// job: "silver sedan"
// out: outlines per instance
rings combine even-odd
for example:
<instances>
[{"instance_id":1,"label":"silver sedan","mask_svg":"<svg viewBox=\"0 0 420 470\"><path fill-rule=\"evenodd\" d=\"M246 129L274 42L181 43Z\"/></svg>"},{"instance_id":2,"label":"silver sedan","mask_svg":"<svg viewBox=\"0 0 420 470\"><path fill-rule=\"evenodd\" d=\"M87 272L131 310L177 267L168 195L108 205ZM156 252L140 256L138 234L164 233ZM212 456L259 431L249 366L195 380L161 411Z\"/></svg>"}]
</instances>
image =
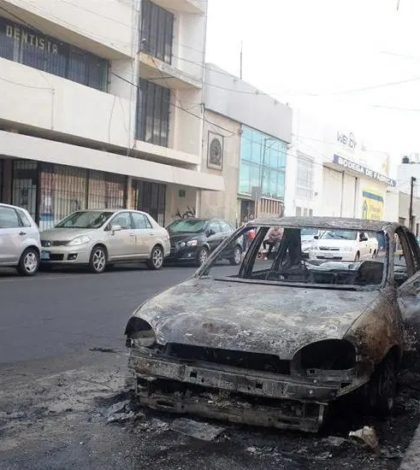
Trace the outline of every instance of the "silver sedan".
<instances>
[{"instance_id":1,"label":"silver sedan","mask_svg":"<svg viewBox=\"0 0 420 470\"><path fill-rule=\"evenodd\" d=\"M87 265L93 273L102 273L108 265L124 262L146 262L150 269L160 269L166 256L170 254L170 245L168 232L155 221L150 215L140 211L103 209L105 210L84 210L75 212L61 221L53 229L41 232L41 263L45 266L60 265Z\"/></svg>"}]
</instances>

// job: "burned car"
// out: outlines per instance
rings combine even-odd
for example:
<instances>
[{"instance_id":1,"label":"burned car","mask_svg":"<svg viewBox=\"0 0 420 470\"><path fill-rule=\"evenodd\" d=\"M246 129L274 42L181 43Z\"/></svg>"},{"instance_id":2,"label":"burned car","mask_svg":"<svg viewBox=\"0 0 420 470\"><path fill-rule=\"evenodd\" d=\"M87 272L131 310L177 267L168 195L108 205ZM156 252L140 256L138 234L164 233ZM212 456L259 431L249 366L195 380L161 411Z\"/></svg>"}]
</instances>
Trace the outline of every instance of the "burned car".
<instances>
[{"instance_id":1,"label":"burned car","mask_svg":"<svg viewBox=\"0 0 420 470\"><path fill-rule=\"evenodd\" d=\"M417 334L420 323L420 251L414 235L398 224L353 219L286 217L252 221L239 229L216 250L192 278L156 296L139 307L129 320L125 332L130 353L129 365L136 377L136 391L141 402L150 408L227 420L233 422L316 432L322 424L328 405L342 397L349 397L370 413L387 414L392 410L396 391L396 374L404 359L416 358ZM302 254L302 232L308 229L336 232L363 231L374 233L383 241L383 248L370 259L347 261L323 259L309 259ZM223 264L224 253L252 229L256 234L239 268ZM272 227L282 227L283 236L273 259L260 257L263 243Z\"/></svg>"}]
</instances>

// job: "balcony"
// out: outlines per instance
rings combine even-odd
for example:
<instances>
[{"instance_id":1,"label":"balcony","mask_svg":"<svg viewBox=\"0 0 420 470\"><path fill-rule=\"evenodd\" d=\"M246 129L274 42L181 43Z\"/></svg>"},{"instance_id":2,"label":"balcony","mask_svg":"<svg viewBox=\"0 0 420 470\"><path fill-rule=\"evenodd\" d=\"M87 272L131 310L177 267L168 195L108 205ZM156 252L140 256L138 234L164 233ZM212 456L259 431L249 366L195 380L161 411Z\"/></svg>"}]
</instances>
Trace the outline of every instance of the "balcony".
<instances>
[{"instance_id":1,"label":"balcony","mask_svg":"<svg viewBox=\"0 0 420 470\"><path fill-rule=\"evenodd\" d=\"M143 52L139 52L140 72L141 77L147 80L152 80L154 83L167 88L176 89L194 88L198 89L202 88L202 78L201 74L194 75L194 76L184 72L171 64L162 61ZM200 72L203 72L200 67Z\"/></svg>"},{"instance_id":2,"label":"balcony","mask_svg":"<svg viewBox=\"0 0 420 470\"><path fill-rule=\"evenodd\" d=\"M184 13L197 14L205 14L207 7L207 2L203 2L202 0L153 0L153 2L161 7L169 10L176 11Z\"/></svg>"},{"instance_id":3,"label":"balcony","mask_svg":"<svg viewBox=\"0 0 420 470\"><path fill-rule=\"evenodd\" d=\"M60 133L79 138L126 147L129 143L129 130L128 126L130 111L130 102L126 99L93 89L74 82L0 57L0 93L2 97L0 101L0 120L10 123L9 128L27 126Z\"/></svg>"}]
</instances>

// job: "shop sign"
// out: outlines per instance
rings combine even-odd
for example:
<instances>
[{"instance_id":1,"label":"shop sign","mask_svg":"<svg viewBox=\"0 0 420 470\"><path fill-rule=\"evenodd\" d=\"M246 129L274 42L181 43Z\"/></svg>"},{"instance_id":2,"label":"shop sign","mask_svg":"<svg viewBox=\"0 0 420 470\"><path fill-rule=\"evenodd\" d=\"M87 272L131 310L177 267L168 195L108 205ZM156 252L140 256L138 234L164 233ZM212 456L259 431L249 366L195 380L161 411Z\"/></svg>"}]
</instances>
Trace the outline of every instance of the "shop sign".
<instances>
[{"instance_id":1,"label":"shop sign","mask_svg":"<svg viewBox=\"0 0 420 470\"><path fill-rule=\"evenodd\" d=\"M362 191L362 218L369 220L382 220L384 211L384 199L383 194L371 189L367 189Z\"/></svg>"},{"instance_id":2,"label":"shop sign","mask_svg":"<svg viewBox=\"0 0 420 470\"><path fill-rule=\"evenodd\" d=\"M333 159L333 163L341 167L346 168L362 175L368 177L385 184L395 187L396 185L396 180L389 178L389 177L372 170L357 163L349 160L338 155L334 155Z\"/></svg>"},{"instance_id":3,"label":"shop sign","mask_svg":"<svg viewBox=\"0 0 420 470\"><path fill-rule=\"evenodd\" d=\"M337 141L341 143L345 146L350 148L350 149L354 150L357 144L354 135L351 131L348 135L340 132L337 132Z\"/></svg>"},{"instance_id":4,"label":"shop sign","mask_svg":"<svg viewBox=\"0 0 420 470\"><path fill-rule=\"evenodd\" d=\"M5 34L8 38L17 40L22 44L26 44L36 48L47 52L53 54L58 54L59 50L58 44L54 42L47 37L36 33L27 29L16 24L10 24L6 23L5 26Z\"/></svg>"}]
</instances>

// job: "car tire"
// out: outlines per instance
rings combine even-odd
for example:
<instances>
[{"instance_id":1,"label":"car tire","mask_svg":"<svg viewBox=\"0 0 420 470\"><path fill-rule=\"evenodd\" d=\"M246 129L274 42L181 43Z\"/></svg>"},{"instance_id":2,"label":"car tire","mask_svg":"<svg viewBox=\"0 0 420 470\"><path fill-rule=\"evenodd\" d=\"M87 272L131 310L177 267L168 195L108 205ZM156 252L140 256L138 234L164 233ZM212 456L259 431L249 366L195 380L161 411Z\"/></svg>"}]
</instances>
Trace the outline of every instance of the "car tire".
<instances>
[{"instance_id":1,"label":"car tire","mask_svg":"<svg viewBox=\"0 0 420 470\"><path fill-rule=\"evenodd\" d=\"M32 276L36 274L39 268L40 261L40 257L38 251L34 248L27 248L23 253L20 258L17 268L19 274L25 276Z\"/></svg>"},{"instance_id":2,"label":"car tire","mask_svg":"<svg viewBox=\"0 0 420 470\"><path fill-rule=\"evenodd\" d=\"M104 272L107 266L107 253L104 247L100 245L96 245L92 250L90 255L89 264L89 269L92 273L99 274Z\"/></svg>"},{"instance_id":3,"label":"car tire","mask_svg":"<svg viewBox=\"0 0 420 470\"><path fill-rule=\"evenodd\" d=\"M196 261L196 265L199 266L200 266L206 262L208 258L209 254L209 250L205 247L201 247L198 252L197 254Z\"/></svg>"},{"instance_id":4,"label":"car tire","mask_svg":"<svg viewBox=\"0 0 420 470\"><path fill-rule=\"evenodd\" d=\"M229 259L230 264L234 266L236 266L240 264L242 259L242 251L241 247L237 245L234 249L232 258Z\"/></svg>"},{"instance_id":5,"label":"car tire","mask_svg":"<svg viewBox=\"0 0 420 470\"><path fill-rule=\"evenodd\" d=\"M357 252L354 259L354 262L356 262L360 261L360 254L361 253Z\"/></svg>"},{"instance_id":6,"label":"car tire","mask_svg":"<svg viewBox=\"0 0 420 470\"><path fill-rule=\"evenodd\" d=\"M156 245L152 250L150 258L147 263L149 269L158 270L162 268L164 261L164 256L163 249L158 245Z\"/></svg>"},{"instance_id":7,"label":"car tire","mask_svg":"<svg viewBox=\"0 0 420 470\"><path fill-rule=\"evenodd\" d=\"M387 356L381 364L378 365L369 382L365 387L364 399L365 411L378 416L387 416L391 413L394 405L397 386L396 369L396 364L394 358L391 356Z\"/></svg>"}]
</instances>

